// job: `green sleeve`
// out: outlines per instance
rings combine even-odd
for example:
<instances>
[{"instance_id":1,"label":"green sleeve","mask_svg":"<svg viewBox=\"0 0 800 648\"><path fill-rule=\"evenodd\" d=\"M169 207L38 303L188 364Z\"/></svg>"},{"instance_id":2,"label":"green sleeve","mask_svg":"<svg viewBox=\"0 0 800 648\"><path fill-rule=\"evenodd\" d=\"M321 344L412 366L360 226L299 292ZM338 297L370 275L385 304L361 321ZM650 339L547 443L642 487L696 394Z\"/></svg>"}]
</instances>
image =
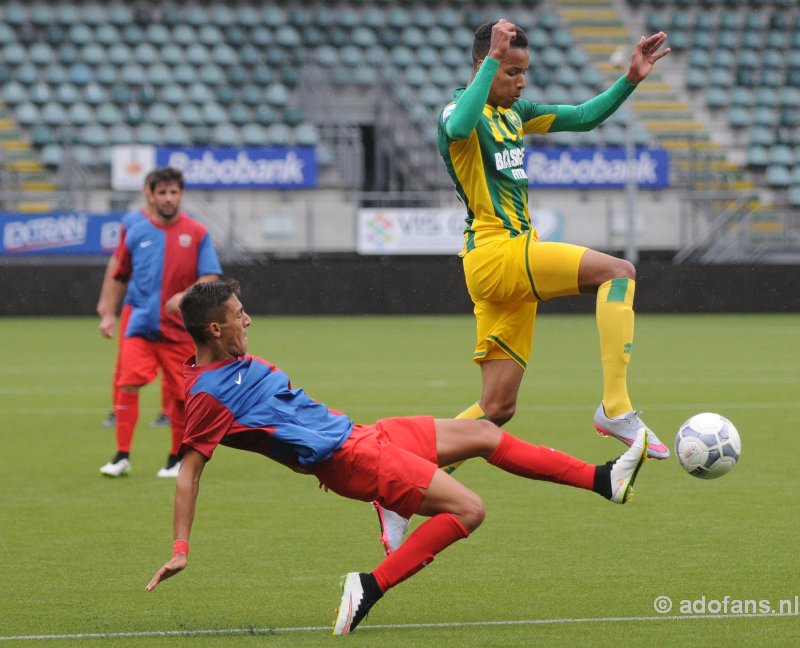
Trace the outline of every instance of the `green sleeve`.
<instances>
[{"instance_id":1,"label":"green sleeve","mask_svg":"<svg viewBox=\"0 0 800 648\"><path fill-rule=\"evenodd\" d=\"M448 115L445 125L446 136L452 140L465 139L477 125L487 101L491 85L499 65L499 61L487 56L470 84L458 98L454 110Z\"/></svg>"},{"instance_id":2,"label":"green sleeve","mask_svg":"<svg viewBox=\"0 0 800 648\"><path fill-rule=\"evenodd\" d=\"M525 125L525 132L587 131L594 128L610 116L629 97L637 86L622 76L607 90L595 97L577 106L563 105L535 105L531 126L538 124L539 128L528 128L527 119ZM546 130L541 128L548 120L544 116L550 116L552 122Z\"/></svg>"}]
</instances>

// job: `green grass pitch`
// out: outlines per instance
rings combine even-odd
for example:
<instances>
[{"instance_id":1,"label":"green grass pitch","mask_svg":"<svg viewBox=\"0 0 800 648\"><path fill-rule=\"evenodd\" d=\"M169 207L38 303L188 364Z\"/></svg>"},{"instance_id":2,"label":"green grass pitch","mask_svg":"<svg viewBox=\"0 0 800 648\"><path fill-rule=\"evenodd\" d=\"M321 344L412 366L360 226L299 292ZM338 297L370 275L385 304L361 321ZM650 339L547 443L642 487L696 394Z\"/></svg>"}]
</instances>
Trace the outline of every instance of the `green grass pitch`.
<instances>
[{"instance_id":1,"label":"green grass pitch","mask_svg":"<svg viewBox=\"0 0 800 648\"><path fill-rule=\"evenodd\" d=\"M312 477L302 477L258 456L221 447L205 471L194 528L189 569L148 594L144 586L170 553L173 482L154 478L168 451L168 431L148 427L158 408L158 386L146 388L132 454L133 472L128 479L103 479L97 470L114 452L113 432L99 425L109 407L109 384L116 344L100 339L93 319L0 319L0 412L2 417L0 459L0 644L91 645L228 645L321 646L337 640L354 646L709 645L797 645L799 616L760 614L732 618L711 601L794 601L800 594L797 572L800 434L800 315L639 316L629 382L633 402L668 445L682 422L697 411L718 411L736 423L743 440L742 460L730 475L709 483L687 476L674 460L644 464L631 505L613 506L593 494L507 475L477 459L467 463L455 476L484 497L488 518L469 540L456 543L426 569L385 596L354 636L335 639L327 636L339 595L339 577L347 571L371 569L382 558L371 507L321 491ZM470 317L254 317L249 350L276 363L315 398L366 423L383 416L425 413L447 418L479 397L479 371L472 363L473 323ZM538 323L533 358L521 390L517 415L506 429L532 442L553 446L595 463L620 454L622 445L594 434L591 418L602 392L596 330L592 317L542 315ZM705 603L715 614L681 614L681 601ZM654 611L654 599L668 595L675 605L668 615ZM183 637L153 635L161 630L188 634Z\"/></svg>"}]
</instances>

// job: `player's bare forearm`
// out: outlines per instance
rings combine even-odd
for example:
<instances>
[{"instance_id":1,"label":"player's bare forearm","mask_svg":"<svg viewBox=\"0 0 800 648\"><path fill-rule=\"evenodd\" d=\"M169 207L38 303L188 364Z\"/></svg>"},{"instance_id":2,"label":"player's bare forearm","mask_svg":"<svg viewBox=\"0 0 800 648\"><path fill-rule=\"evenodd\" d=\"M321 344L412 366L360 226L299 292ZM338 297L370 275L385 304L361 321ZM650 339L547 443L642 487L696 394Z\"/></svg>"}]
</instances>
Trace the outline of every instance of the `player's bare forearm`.
<instances>
[{"instance_id":1,"label":"player's bare forearm","mask_svg":"<svg viewBox=\"0 0 800 648\"><path fill-rule=\"evenodd\" d=\"M170 560L157 571L147 586L147 591L152 591L162 581L170 578L186 568L188 564L188 542L192 527L199 487L199 483L206 460L200 453L192 449L187 449L182 457L181 468L177 477L173 519L174 537L177 546L180 541L186 544L187 552L176 550Z\"/></svg>"},{"instance_id":2,"label":"player's bare forearm","mask_svg":"<svg viewBox=\"0 0 800 648\"><path fill-rule=\"evenodd\" d=\"M102 336L109 338L113 338L116 319L118 309L126 290L126 284L111 277L104 279L104 284L97 307L97 311L101 318L99 327Z\"/></svg>"}]
</instances>

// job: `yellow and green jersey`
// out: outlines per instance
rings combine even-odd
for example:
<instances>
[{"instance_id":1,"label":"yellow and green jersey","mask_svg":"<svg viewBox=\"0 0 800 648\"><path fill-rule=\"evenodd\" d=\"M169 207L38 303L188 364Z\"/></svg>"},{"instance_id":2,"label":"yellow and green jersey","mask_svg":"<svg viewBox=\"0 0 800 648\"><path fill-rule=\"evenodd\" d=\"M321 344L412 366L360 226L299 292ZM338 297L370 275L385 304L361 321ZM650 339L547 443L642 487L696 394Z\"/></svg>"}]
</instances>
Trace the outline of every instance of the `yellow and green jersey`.
<instances>
[{"instance_id":1,"label":"yellow and green jersey","mask_svg":"<svg viewBox=\"0 0 800 648\"><path fill-rule=\"evenodd\" d=\"M636 86L622 77L606 91L579 106L538 104L521 98L509 108L496 107L486 103L490 87L499 63L487 56L467 89L456 90L454 101L445 106L439 116L438 147L457 192L467 209L464 253L486 242L511 238L532 229L528 207L528 183L524 160L524 135L563 131L584 131L592 129L615 111L631 93Z\"/></svg>"}]
</instances>

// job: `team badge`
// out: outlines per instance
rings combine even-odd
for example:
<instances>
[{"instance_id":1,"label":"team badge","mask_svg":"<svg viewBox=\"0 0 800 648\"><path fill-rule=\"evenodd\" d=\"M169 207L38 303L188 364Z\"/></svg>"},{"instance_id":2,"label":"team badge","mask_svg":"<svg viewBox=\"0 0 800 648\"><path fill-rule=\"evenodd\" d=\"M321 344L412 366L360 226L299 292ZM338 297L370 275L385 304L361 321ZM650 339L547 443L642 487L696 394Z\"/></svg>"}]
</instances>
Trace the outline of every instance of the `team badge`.
<instances>
[{"instance_id":1,"label":"team badge","mask_svg":"<svg viewBox=\"0 0 800 648\"><path fill-rule=\"evenodd\" d=\"M513 110L509 110L505 112L505 116L514 129L519 130L522 128L522 123L521 119L517 113Z\"/></svg>"},{"instance_id":2,"label":"team badge","mask_svg":"<svg viewBox=\"0 0 800 648\"><path fill-rule=\"evenodd\" d=\"M178 242L181 247L188 248L192 243L192 237L189 233L184 233L179 235Z\"/></svg>"}]
</instances>

